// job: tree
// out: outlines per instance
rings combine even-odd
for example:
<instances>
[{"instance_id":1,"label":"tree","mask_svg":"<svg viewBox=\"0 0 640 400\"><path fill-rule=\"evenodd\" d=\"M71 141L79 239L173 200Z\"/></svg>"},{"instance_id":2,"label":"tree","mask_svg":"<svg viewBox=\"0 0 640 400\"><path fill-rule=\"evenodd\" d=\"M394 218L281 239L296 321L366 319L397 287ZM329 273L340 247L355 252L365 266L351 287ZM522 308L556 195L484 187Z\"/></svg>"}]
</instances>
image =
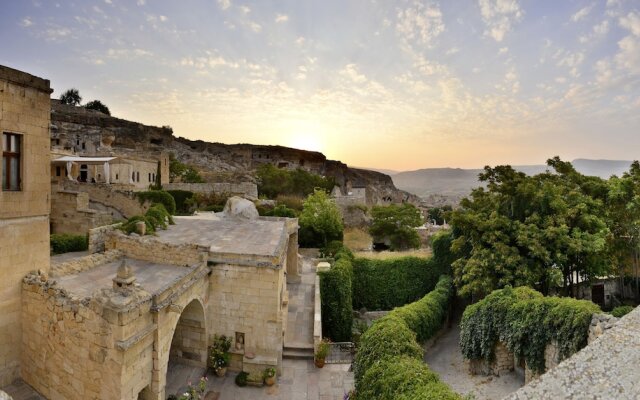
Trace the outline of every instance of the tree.
<instances>
[{"instance_id":1,"label":"tree","mask_svg":"<svg viewBox=\"0 0 640 400\"><path fill-rule=\"evenodd\" d=\"M279 195L289 195L301 197L303 198L313 193L315 189L322 189L327 192L331 191L335 184L335 179L331 177L323 177L299 168L294 170L290 170L278 168L271 164L264 164L257 169L256 173L259 194L274 199Z\"/></svg>"},{"instance_id":2,"label":"tree","mask_svg":"<svg viewBox=\"0 0 640 400\"><path fill-rule=\"evenodd\" d=\"M428 218L429 222L435 221L435 225L443 225L449 217L450 212L452 211L452 207L450 205L446 205L442 207L433 207L428 210Z\"/></svg>"},{"instance_id":3,"label":"tree","mask_svg":"<svg viewBox=\"0 0 640 400\"><path fill-rule=\"evenodd\" d=\"M198 171L193 167L183 163L176 159L174 154L170 153L169 171L170 173L170 182L174 182L178 181L188 183L203 183L204 179L200 175Z\"/></svg>"},{"instance_id":4,"label":"tree","mask_svg":"<svg viewBox=\"0 0 640 400\"><path fill-rule=\"evenodd\" d=\"M300 231L300 241L302 245L317 247L325 247L330 241L337 240L342 240L344 226L343 228L342 217L338 208L323 190L315 190L304 202L303 209L299 217Z\"/></svg>"},{"instance_id":5,"label":"tree","mask_svg":"<svg viewBox=\"0 0 640 400\"><path fill-rule=\"evenodd\" d=\"M418 248L420 245L420 237L414 228L419 227L422 223L422 219L420 211L414 206L410 204L402 204L404 205L377 206L372 208L372 214L373 220L369 232L373 236L374 240L380 242L389 239L391 246L391 250L401 250L409 248Z\"/></svg>"},{"instance_id":6,"label":"tree","mask_svg":"<svg viewBox=\"0 0 640 400\"><path fill-rule=\"evenodd\" d=\"M109 108L100 101L98 100L94 100L85 104L84 106L86 109L95 110L103 113L107 115L111 115Z\"/></svg>"},{"instance_id":7,"label":"tree","mask_svg":"<svg viewBox=\"0 0 640 400\"><path fill-rule=\"evenodd\" d=\"M71 88L61 94L60 98L59 98L63 105L64 104L76 106L80 105L82 98L79 94L78 90L74 88Z\"/></svg>"},{"instance_id":8,"label":"tree","mask_svg":"<svg viewBox=\"0 0 640 400\"><path fill-rule=\"evenodd\" d=\"M560 272L566 295L573 295L573 287L577 277L588 280L607 273L610 266L607 258L606 239L609 234L605 219L602 195L606 195L606 182L598 178L584 176L575 171L572 165L555 157L546 163L556 171L530 176L514 171L510 166L486 167L479 177L480 181L487 182L487 187L473 190L470 197L462 200L460 209L452 212L451 222L455 239L451 245L458 258L452 265L456 284L461 294L483 296L494 290L508 285L515 286L527 285L547 294L553 280Z\"/></svg>"}]
</instances>

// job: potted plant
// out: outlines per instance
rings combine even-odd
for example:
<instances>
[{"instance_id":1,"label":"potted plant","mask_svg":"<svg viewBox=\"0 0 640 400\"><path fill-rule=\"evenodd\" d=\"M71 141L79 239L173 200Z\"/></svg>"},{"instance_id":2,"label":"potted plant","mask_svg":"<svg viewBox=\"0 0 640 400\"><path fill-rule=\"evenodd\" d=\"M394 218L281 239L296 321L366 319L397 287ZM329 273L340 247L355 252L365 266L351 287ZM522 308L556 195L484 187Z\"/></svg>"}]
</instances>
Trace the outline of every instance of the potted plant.
<instances>
[{"instance_id":1,"label":"potted plant","mask_svg":"<svg viewBox=\"0 0 640 400\"><path fill-rule=\"evenodd\" d=\"M266 368L263 374L264 383L268 386L272 386L275 384L276 380L276 369L273 367L270 367Z\"/></svg>"},{"instance_id":2,"label":"potted plant","mask_svg":"<svg viewBox=\"0 0 640 400\"><path fill-rule=\"evenodd\" d=\"M330 348L330 343L328 339L322 339L318 344L316 348L314 360L316 367L321 368L324 366L326 357L328 356Z\"/></svg>"},{"instance_id":3,"label":"potted plant","mask_svg":"<svg viewBox=\"0 0 640 400\"><path fill-rule=\"evenodd\" d=\"M231 338L227 337L224 335L215 335L213 344L209 350L209 364L218 377L224 377L230 362L230 355L229 350L231 346Z\"/></svg>"}]
</instances>

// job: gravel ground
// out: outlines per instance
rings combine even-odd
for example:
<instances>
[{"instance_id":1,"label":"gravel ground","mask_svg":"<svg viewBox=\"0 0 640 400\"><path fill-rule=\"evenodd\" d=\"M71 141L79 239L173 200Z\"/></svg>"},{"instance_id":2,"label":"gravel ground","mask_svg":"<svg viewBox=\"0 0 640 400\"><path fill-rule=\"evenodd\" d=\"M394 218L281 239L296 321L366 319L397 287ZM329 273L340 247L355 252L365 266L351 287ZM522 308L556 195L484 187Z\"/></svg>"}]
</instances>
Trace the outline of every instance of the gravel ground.
<instances>
[{"instance_id":1,"label":"gravel ground","mask_svg":"<svg viewBox=\"0 0 640 400\"><path fill-rule=\"evenodd\" d=\"M442 380L452 387L456 392L464 395L472 394L475 400L498 400L518 390L524 383L524 376L514 371L499 377L478 375L474 376L469 374L465 364L458 344L460 331L457 325L440 337L437 341L425 354L424 359L431 369L439 374Z\"/></svg>"}]
</instances>

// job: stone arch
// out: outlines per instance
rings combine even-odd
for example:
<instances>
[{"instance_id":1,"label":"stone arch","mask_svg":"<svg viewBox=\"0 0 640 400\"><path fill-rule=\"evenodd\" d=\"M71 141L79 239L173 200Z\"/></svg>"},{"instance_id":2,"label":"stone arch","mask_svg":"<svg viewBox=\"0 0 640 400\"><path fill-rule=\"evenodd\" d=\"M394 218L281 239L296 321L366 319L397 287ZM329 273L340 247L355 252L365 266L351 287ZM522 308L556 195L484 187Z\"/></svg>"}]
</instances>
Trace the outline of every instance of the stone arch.
<instances>
[{"instance_id":1,"label":"stone arch","mask_svg":"<svg viewBox=\"0 0 640 400\"><path fill-rule=\"evenodd\" d=\"M174 329L169 354L169 362L173 362L192 365L202 367L206 367L207 359L207 336L206 329L205 310L201 301L197 298L190 301L182 311Z\"/></svg>"}]
</instances>

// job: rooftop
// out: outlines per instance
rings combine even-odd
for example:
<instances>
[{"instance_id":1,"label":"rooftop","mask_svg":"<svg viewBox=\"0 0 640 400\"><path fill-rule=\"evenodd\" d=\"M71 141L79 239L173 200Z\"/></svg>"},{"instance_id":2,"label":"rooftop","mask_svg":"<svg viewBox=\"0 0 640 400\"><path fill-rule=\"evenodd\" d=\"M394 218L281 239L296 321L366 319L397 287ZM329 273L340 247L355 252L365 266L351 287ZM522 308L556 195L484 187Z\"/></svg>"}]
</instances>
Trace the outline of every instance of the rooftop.
<instances>
[{"instance_id":1,"label":"rooftop","mask_svg":"<svg viewBox=\"0 0 640 400\"><path fill-rule=\"evenodd\" d=\"M174 217L175 224L164 230L157 232L158 240L163 242L176 244L189 243L209 247L209 260L216 262L231 262L243 264L258 264L262 263L277 264L284 251L288 238L287 226L285 221L276 219L260 219L222 218L215 214L204 214L190 217Z\"/></svg>"},{"instance_id":2,"label":"rooftop","mask_svg":"<svg viewBox=\"0 0 640 400\"><path fill-rule=\"evenodd\" d=\"M141 288L153 295L161 293L172 286L175 282L183 278L196 268L164 264L156 264L151 262L134 259L125 258L126 262L131 268L136 279L136 283L140 284ZM63 276L56 278L59 287L66 289L68 292L79 297L90 297L96 290L113 287L113 279L122 260L122 259L100 265L94 268L79 273Z\"/></svg>"}]
</instances>

